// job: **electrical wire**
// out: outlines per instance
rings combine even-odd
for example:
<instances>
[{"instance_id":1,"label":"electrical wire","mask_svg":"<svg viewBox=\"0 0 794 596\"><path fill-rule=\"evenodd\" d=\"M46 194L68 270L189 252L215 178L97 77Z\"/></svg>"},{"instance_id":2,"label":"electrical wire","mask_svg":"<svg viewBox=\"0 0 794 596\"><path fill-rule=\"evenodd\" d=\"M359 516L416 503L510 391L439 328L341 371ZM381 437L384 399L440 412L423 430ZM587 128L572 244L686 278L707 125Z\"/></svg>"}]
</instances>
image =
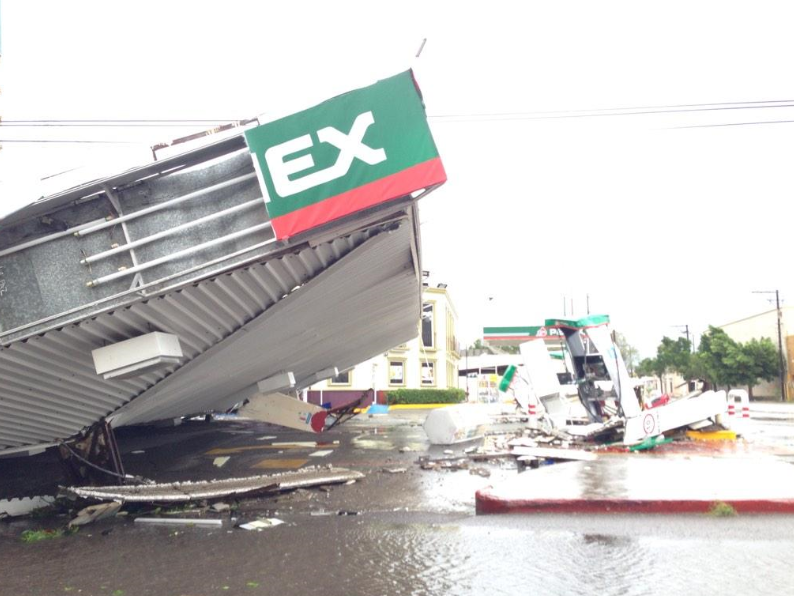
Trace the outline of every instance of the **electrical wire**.
<instances>
[{"instance_id":1,"label":"electrical wire","mask_svg":"<svg viewBox=\"0 0 794 596\"><path fill-rule=\"evenodd\" d=\"M679 129L708 128L742 126L774 124L781 124L794 123L794 120L777 120L773 121L755 121L749 122L727 123L692 125L669 127L667 128L672 130Z\"/></svg>"},{"instance_id":2,"label":"electrical wire","mask_svg":"<svg viewBox=\"0 0 794 596\"><path fill-rule=\"evenodd\" d=\"M86 139L0 139L0 143L22 143L45 144L110 144L133 145L149 146L150 143L138 141L118 141L108 140Z\"/></svg>"},{"instance_id":3,"label":"electrical wire","mask_svg":"<svg viewBox=\"0 0 794 596\"><path fill-rule=\"evenodd\" d=\"M0 126L16 125L41 126L57 125L60 126L93 126L97 125L102 126L136 126L140 125L163 126L186 126L237 122L242 119L29 119L7 120L0 121Z\"/></svg>"},{"instance_id":4,"label":"electrical wire","mask_svg":"<svg viewBox=\"0 0 794 596\"><path fill-rule=\"evenodd\" d=\"M781 103L773 105L740 105L709 107L646 109L636 108L579 111L575 110L554 112L525 112L481 114L476 113L439 115L428 115L428 118L439 122L467 122L474 121L478 122L501 121L573 119L665 114L688 113L735 110L785 108L794 108L794 103ZM705 106L716 104L701 104Z\"/></svg>"},{"instance_id":5,"label":"electrical wire","mask_svg":"<svg viewBox=\"0 0 794 596\"><path fill-rule=\"evenodd\" d=\"M528 112L477 112L442 114L428 114L428 119L440 123L575 119L666 114L786 108L794 108L794 99L769 100L637 106L583 110L563 110ZM233 123L242 122L238 119L151 119L63 120L53 119L0 120L0 127L37 128L124 127L129 128L192 127L210 124ZM0 139L0 143L65 144L148 145L144 142L98 139ZM792 123L794 120L776 120L675 126L666 128L673 129L704 128Z\"/></svg>"},{"instance_id":6,"label":"electrical wire","mask_svg":"<svg viewBox=\"0 0 794 596\"><path fill-rule=\"evenodd\" d=\"M94 464L81 456L68 445L64 441L57 444L63 447L70 452L71 456L77 459L86 465L100 472L125 480L132 480L145 485L154 484L154 481L139 476L135 476L127 474L121 474L101 467Z\"/></svg>"}]
</instances>

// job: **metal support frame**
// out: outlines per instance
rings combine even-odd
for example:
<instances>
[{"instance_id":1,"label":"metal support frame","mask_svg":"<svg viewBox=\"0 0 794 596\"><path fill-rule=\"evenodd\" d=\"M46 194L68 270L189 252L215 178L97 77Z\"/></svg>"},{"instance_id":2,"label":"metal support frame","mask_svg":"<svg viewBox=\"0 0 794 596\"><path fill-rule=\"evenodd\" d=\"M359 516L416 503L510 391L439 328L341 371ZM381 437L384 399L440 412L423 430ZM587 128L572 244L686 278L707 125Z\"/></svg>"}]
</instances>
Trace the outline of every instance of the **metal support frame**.
<instances>
[{"instance_id":1,"label":"metal support frame","mask_svg":"<svg viewBox=\"0 0 794 596\"><path fill-rule=\"evenodd\" d=\"M67 476L73 485L92 483L106 484L110 477L115 484L124 484L129 477L125 473L120 453L113 429L104 418L90 427L79 437L70 443L60 443L59 448L60 455L65 468Z\"/></svg>"},{"instance_id":2,"label":"metal support frame","mask_svg":"<svg viewBox=\"0 0 794 596\"><path fill-rule=\"evenodd\" d=\"M130 245L132 241L126 222L123 218L124 214L119 200L113 191L111 187L107 185L103 185L105 193L109 201L115 210L120 221L121 228L123 233L126 245ZM138 271L133 278L130 287L131 290L144 285L144 279ZM128 249L134 268L138 268L139 264L134 248L130 246Z\"/></svg>"}]
</instances>

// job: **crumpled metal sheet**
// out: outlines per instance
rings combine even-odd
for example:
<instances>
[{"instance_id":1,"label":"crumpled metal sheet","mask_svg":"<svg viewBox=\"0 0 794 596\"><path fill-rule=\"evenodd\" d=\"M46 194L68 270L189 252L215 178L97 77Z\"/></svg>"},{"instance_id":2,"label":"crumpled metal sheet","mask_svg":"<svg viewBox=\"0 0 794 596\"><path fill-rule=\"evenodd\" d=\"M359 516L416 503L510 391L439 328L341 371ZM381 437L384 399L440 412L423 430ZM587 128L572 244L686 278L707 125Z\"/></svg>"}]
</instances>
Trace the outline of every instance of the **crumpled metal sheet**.
<instances>
[{"instance_id":1,"label":"crumpled metal sheet","mask_svg":"<svg viewBox=\"0 0 794 596\"><path fill-rule=\"evenodd\" d=\"M82 487L63 488L62 492L68 496L101 501L140 502L185 502L204 499L217 499L232 496L244 496L264 492L275 492L331 484L336 484L364 478L362 473L341 468L321 467L312 467L297 471L248 477L194 482L181 482L133 486Z\"/></svg>"}]
</instances>

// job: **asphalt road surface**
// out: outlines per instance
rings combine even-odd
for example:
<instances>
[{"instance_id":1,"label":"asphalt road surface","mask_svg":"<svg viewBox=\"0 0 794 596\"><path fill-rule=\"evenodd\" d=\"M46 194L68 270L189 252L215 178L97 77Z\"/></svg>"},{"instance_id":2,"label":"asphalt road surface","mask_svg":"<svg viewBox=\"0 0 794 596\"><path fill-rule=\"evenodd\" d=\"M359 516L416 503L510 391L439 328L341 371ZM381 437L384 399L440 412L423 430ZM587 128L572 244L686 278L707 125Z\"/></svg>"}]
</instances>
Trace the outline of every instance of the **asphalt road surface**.
<instances>
[{"instance_id":1,"label":"asphalt road surface","mask_svg":"<svg viewBox=\"0 0 794 596\"><path fill-rule=\"evenodd\" d=\"M135 524L131 515L97 522L72 535L26 544L19 539L25 530L63 528L69 517L46 517L0 524L1 596L68 594L125 596L146 595L200 596L219 594L276 594L284 596L548 594L653 595L686 594L794 594L790 559L794 549L794 516L736 516L532 515L474 516L474 492L481 487L518 473L512 461L477 464L474 471L423 470L415 463L419 455L444 457L443 448L429 446L419 425L423 414L403 414L361 419L321 437L324 445L282 447L276 443L312 440L307 435L280 430L268 425L231 421L141 432L124 431L118 435L128 471L164 481L241 476L328 463L365 472L365 480L327 490L313 489L240 502L233 511L215 515L222 520L221 528ZM787 421L754 422L767 445L792 445ZM277 518L285 523L260 531L245 531L235 525L260 518ZM219 452L230 459L221 467L215 466Z\"/></svg>"}]
</instances>

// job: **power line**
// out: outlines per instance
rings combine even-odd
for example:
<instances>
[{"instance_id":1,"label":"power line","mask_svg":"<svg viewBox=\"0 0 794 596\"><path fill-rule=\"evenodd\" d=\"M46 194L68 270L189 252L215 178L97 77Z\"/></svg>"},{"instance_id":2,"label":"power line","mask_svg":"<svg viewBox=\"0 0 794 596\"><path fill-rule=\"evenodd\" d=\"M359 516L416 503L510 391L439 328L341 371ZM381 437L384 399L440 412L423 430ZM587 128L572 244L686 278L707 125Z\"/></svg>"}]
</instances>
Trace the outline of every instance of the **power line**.
<instances>
[{"instance_id":1,"label":"power line","mask_svg":"<svg viewBox=\"0 0 794 596\"><path fill-rule=\"evenodd\" d=\"M704 128L722 127L745 126L755 125L776 124L794 123L794 120L776 120L774 121L755 121L749 122L727 123L709 124L668 127L670 129L681 129Z\"/></svg>"},{"instance_id":2,"label":"power line","mask_svg":"<svg viewBox=\"0 0 794 596\"><path fill-rule=\"evenodd\" d=\"M661 114L689 113L702 112L753 109L794 108L794 102L772 104L756 105L732 105L702 104L704 106L718 106L716 107L661 107L657 109L633 108L581 111L577 110L544 112L482 113L428 115L428 119L433 119L439 122L450 122L473 121L483 122L492 121L539 120L569 119Z\"/></svg>"},{"instance_id":3,"label":"power line","mask_svg":"<svg viewBox=\"0 0 794 596\"><path fill-rule=\"evenodd\" d=\"M162 128L201 127L210 124L216 125L228 123L224 121L212 121L204 123L200 122L190 123L151 123L147 122L135 123L32 123L4 121L0 123L0 128L5 127L9 128L13 127L26 128L90 128L94 127L101 128Z\"/></svg>"},{"instance_id":4,"label":"power line","mask_svg":"<svg viewBox=\"0 0 794 596\"><path fill-rule=\"evenodd\" d=\"M70 140L66 139L0 139L0 143L19 143L42 144L113 144L149 146L149 143L143 142L125 141L79 139L81 140L75 139Z\"/></svg>"},{"instance_id":5,"label":"power line","mask_svg":"<svg viewBox=\"0 0 794 596\"><path fill-rule=\"evenodd\" d=\"M644 115L648 114L753 109L762 109L794 107L794 98L783 100L762 100L731 102L715 102L684 104L650 105L587 109L534 111L530 112L474 112L443 114L430 114L427 118L438 119L466 119L471 118L490 119L541 119L598 117L618 115ZM79 127L150 126L154 127L187 126L239 122L241 119L219 119L24 119L0 121L0 126L50 126Z\"/></svg>"},{"instance_id":6,"label":"power line","mask_svg":"<svg viewBox=\"0 0 794 596\"><path fill-rule=\"evenodd\" d=\"M107 123L130 123L134 124L141 123L154 123L158 124L179 123L194 123L199 124L236 122L241 119L19 119L11 120L5 119L2 123L24 123L28 124L49 123L82 124Z\"/></svg>"}]
</instances>

